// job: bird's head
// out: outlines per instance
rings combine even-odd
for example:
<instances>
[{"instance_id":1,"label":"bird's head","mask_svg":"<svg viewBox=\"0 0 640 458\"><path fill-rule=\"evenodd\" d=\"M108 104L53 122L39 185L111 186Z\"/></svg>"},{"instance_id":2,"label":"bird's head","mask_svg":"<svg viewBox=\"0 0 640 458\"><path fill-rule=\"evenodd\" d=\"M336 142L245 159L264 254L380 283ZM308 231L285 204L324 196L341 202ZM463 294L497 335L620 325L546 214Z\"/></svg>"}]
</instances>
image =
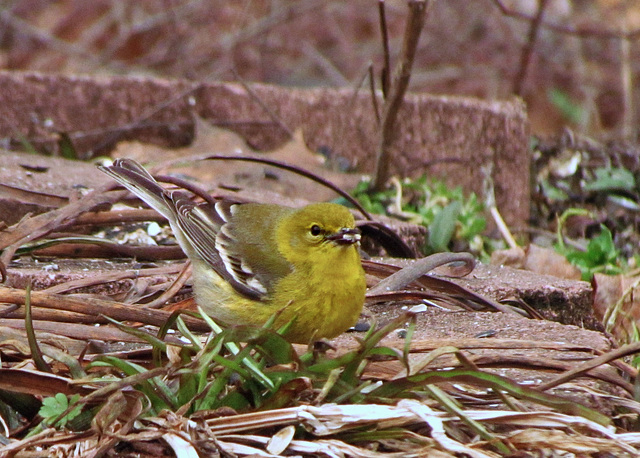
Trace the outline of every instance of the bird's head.
<instances>
[{"instance_id":1,"label":"bird's head","mask_svg":"<svg viewBox=\"0 0 640 458\"><path fill-rule=\"evenodd\" d=\"M341 248L356 247L360 240L360 231L356 228L353 216L347 208L337 204L329 203L314 203L296 210L289 215L286 222L280 226L278 236L281 252L287 259L295 264L295 260L304 257L325 256L330 253L339 253Z\"/></svg>"}]
</instances>

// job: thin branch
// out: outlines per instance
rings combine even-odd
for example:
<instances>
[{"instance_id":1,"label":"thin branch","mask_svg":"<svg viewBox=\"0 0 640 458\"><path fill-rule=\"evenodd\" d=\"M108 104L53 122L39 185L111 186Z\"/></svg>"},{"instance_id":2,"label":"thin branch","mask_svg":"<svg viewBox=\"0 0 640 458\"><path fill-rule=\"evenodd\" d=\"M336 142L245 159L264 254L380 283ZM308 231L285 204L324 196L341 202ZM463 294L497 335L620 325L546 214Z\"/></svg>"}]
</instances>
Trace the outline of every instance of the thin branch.
<instances>
[{"instance_id":1,"label":"thin branch","mask_svg":"<svg viewBox=\"0 0 640 458\"><path fill-rule=\"evenodd\" d=\"M296 166L291 165L283 162L271 159L250 156L230 155L214 155L201 156L199 159L206 160L230 160L254 162L266 164L281 169L290 171L310 179L334 191L358 209L367 220L374 220L371 216L357 200L331 182L311 172ZM163 176L161 177L155 177L161 181L170 181L175 182L176 178L172 177ZM180 160L184 160L182 157Z\"/></svg>"},{"instance_id":2,"label":"thin branch","mask_svg":"<svg viewBox=\"0 0 640 458\"><path fill-rule=\"evenodd\" d=\"M374 112L378 127L380 124L381 120L379 107L375 91L375 77L374 73L373 64L370 64L368 68L368 74L369 84L372 101Z\"/></svg>"},{"instance_id":3,"label":"thin branch","mask_svg":"<svg viewBox=\"0 0 640 458\"><path fill-rule=\"evenodd\" d=\"M186 262L182 267L179 275L174 280L171 286L168 288L159 296L154 300L144 305L151 309L159 308L163 306L176 295L185 284L191 275L190 262Z\"/></svg>"},{"instance_id":4,"label":"thin branch","mask_svg":"<svg viewBox=\"0 0 640 458\"><path fill-rule=\"evenodd\" d=\"M30 297L32 306L50 309L63 310L79 313L96 317L106 316L119 321L129 321L140 322L151 325L162 326L171 318L171 312L143 307L134 307L129 304L121 303L89 297L75 297L70 295L50 294L40 291L32 291ZM0 287L0 300L6 303L24 305L26 298L26 291L18 289L5 287ZM181 316L190 329L205 331L211 330L203 321L189 316Z\"/></svg>"},{"instance_id":5,"label":"thin branch","mask_svg":"<svg viewBox=\"0 0 640 458\"><path fill-rule=\"evenodd\" d=\"M622 32L618 31L604 30L588 27L578 27L549 23L542 21L541 26L559 33L583 37L607 39L612 38L634 40L640 38L640 28L633 29L629 31ZM502 0L492 0L501 13L505 15L523 21L531 22L536 18L517 11L512 10L505 5Z\"/></svg>"},{"instance_id":6,"label":"thin branch","mask_svg":"<svg viewBox=\"0 0 640 458\"><path fill-rule=\"evenodd\" d=\"M67 205L46 213L24 219L0 233L0 249L4 250L0 259L3 264L7 265L18 248L27 242L35 240L51 232L73 224L79 215L105 204L110 204L125 196L124 192L108 194L104 192L115 187L110 183L94 190L82 198Z\"/></svg>"},{"instance_id":7,"label":"thin branch","mask_svg":"<svg viewBox=\"0 0 640 458\"><path fill-rule=\"evenodd\" d=\"M375 192L383 189L389 177L390 148L396 136L396 122L399 109L402 104L409 82L415 54L420 36L425 20L428 0L412 0L408 2L409 12L405 29L401 59L397 66L392 84L383 109L382 125L377 153L374 177L371 187Z\"/></svg>"},{"instance_id":8,"label":"thin branch","mask_svg":"<svg viewBox=\"0 0 640 458\"><path fill-rule=\"evenodd\" d=\"M636 354L640 352L640 342L637 342L625 345L621 347L584 362L578 365L574 368L561 374L553 379L538 385L537 390L544 391L553 388L569 381L575 378L583 375L589 371L604 364L610 363L617 359Z\"/></svg>"},{"instance_id":9,"label":"thin branch","mask_svg":"<svg viewBox=\"0 0 640 458\"><path fill-rule=\"evenodd\" d=\"M474 269L475 259L470 253L450 253L437 253L418 260L382 280L376 285L370 288L367 293L369 296L391 291L396 291L406 286L436 268L454 262L464 262L466 268L469 272Z\"/></svg>"},{"instance_id":10,"label":"thin branch","mask_svg":"<svg viewBox=\"0 0 640 458\"><path fill-rule=\"evenodd\" d=\"M539 0L538 9L537 13L534 19L531 23L526 45L523 47L520 61L519 70L514 80L513 93L519 96L522 96L523 87L533 52L538 36L545 10L548 4L548 0Z\"/></svg>"},{"instance_id":11,"label":"thin branch","mask_svg":"<svg viewBox=\"0 0 640 458\"><path fill-rule=\"evenodd\" d=\"M383 49L383 57L384 61L381 78L383 96L384 95L386 99L391 83L390 55L389 46L388 29L386 19L385 3L384 0L379 0L378 4L381 34Z\"/></svg>"}]
</instances>

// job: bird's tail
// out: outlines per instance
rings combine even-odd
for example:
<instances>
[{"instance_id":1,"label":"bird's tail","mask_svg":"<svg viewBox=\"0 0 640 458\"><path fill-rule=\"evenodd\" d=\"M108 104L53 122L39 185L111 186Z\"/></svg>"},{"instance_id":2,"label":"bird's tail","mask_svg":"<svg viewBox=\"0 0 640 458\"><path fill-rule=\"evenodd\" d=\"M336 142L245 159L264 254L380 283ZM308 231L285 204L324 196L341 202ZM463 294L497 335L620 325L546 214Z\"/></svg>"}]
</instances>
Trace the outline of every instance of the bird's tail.
<instances>
[{"instance_id":1,"label":"bird's tail","mask_svg":"<svg viewBox=\"0 0 640 458\"><path fill-rule=\"evenodd\" d=\"M107 174L126 188L171 222L175 220L176 216L175 206L170 204L170 200L167 195L165 189L136 161L129 159L117 159L111 166L97 166L101 171Z\"/></svg>"}]
</instances>

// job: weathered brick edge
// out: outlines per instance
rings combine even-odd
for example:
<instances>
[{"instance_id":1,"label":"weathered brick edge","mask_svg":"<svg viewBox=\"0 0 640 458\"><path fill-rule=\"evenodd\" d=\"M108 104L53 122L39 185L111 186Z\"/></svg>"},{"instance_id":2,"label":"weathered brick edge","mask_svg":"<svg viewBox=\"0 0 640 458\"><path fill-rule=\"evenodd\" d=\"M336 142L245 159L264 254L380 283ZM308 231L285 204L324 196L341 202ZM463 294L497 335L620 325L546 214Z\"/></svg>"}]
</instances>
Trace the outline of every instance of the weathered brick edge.
<instances>
[{"instance_id":1,"label":"weathered brick edge","mask_svg":"<svg viewBox=\"0 0 640 458\"><path fill-rule=\"evenodd\" d=\"M116 76L100 77L11 72L0 72L0 138L5 139L5 146L16 143L21 135L37 145L51 143L56 132L70 133L79 151L96 150L106 152L120 139L134 139L173 146L189 144L194 134L194 117L198 116L241 133L252 146L264 150L276 147L288 139L287 130L302 129L309 147L323 150L352 164L359 172L372 172L378 131L369 94L365 90L355 96L353 89L296 89L251 83L253 97L241 84L220 82L197 83L183 80ZM399 115L400 120L392 169L397 174L415 176L425 172L481 194L485 177L489 174L494 184L498 206L508 224L521 225L528 221L530 192L528 143L529 127L524 104L519 100L489 102L475 99L409 93ZM271 115L256 101L256 97L272 111Z\"/></svg>"}]
</instances>

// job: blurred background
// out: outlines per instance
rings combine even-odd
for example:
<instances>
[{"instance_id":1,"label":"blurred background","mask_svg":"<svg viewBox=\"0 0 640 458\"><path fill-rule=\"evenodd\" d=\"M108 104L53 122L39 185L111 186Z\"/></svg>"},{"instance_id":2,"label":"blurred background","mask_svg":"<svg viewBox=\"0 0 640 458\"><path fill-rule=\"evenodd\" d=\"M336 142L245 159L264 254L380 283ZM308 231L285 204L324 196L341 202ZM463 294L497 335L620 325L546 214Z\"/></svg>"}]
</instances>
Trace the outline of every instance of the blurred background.
<instances>
[{"instance_id":1,"label":"blurred background","mask_svg":"<svg viewBox=\"0 0 640 458\"><path fill-rule=\"evenodd\" d=\"M373 0L330 1L326 0L276 1L154 0L134 1L112 0L21 0L0 2L0 68L8 70L33 70L47 72L142 75L199 80L243 80L294 86L359 87L365 80L371 65L375 72L377 88L383 59L378 3ZM639 112L640 28L640 0L449 0L432 1L416 58L410 90L498 99L519 95L527 102L534 135L552 136L568 128L602 138L637 140ZM385 1L392 67L401 49L407 6L404 0Z\"/></svg>"}]
</instances>

